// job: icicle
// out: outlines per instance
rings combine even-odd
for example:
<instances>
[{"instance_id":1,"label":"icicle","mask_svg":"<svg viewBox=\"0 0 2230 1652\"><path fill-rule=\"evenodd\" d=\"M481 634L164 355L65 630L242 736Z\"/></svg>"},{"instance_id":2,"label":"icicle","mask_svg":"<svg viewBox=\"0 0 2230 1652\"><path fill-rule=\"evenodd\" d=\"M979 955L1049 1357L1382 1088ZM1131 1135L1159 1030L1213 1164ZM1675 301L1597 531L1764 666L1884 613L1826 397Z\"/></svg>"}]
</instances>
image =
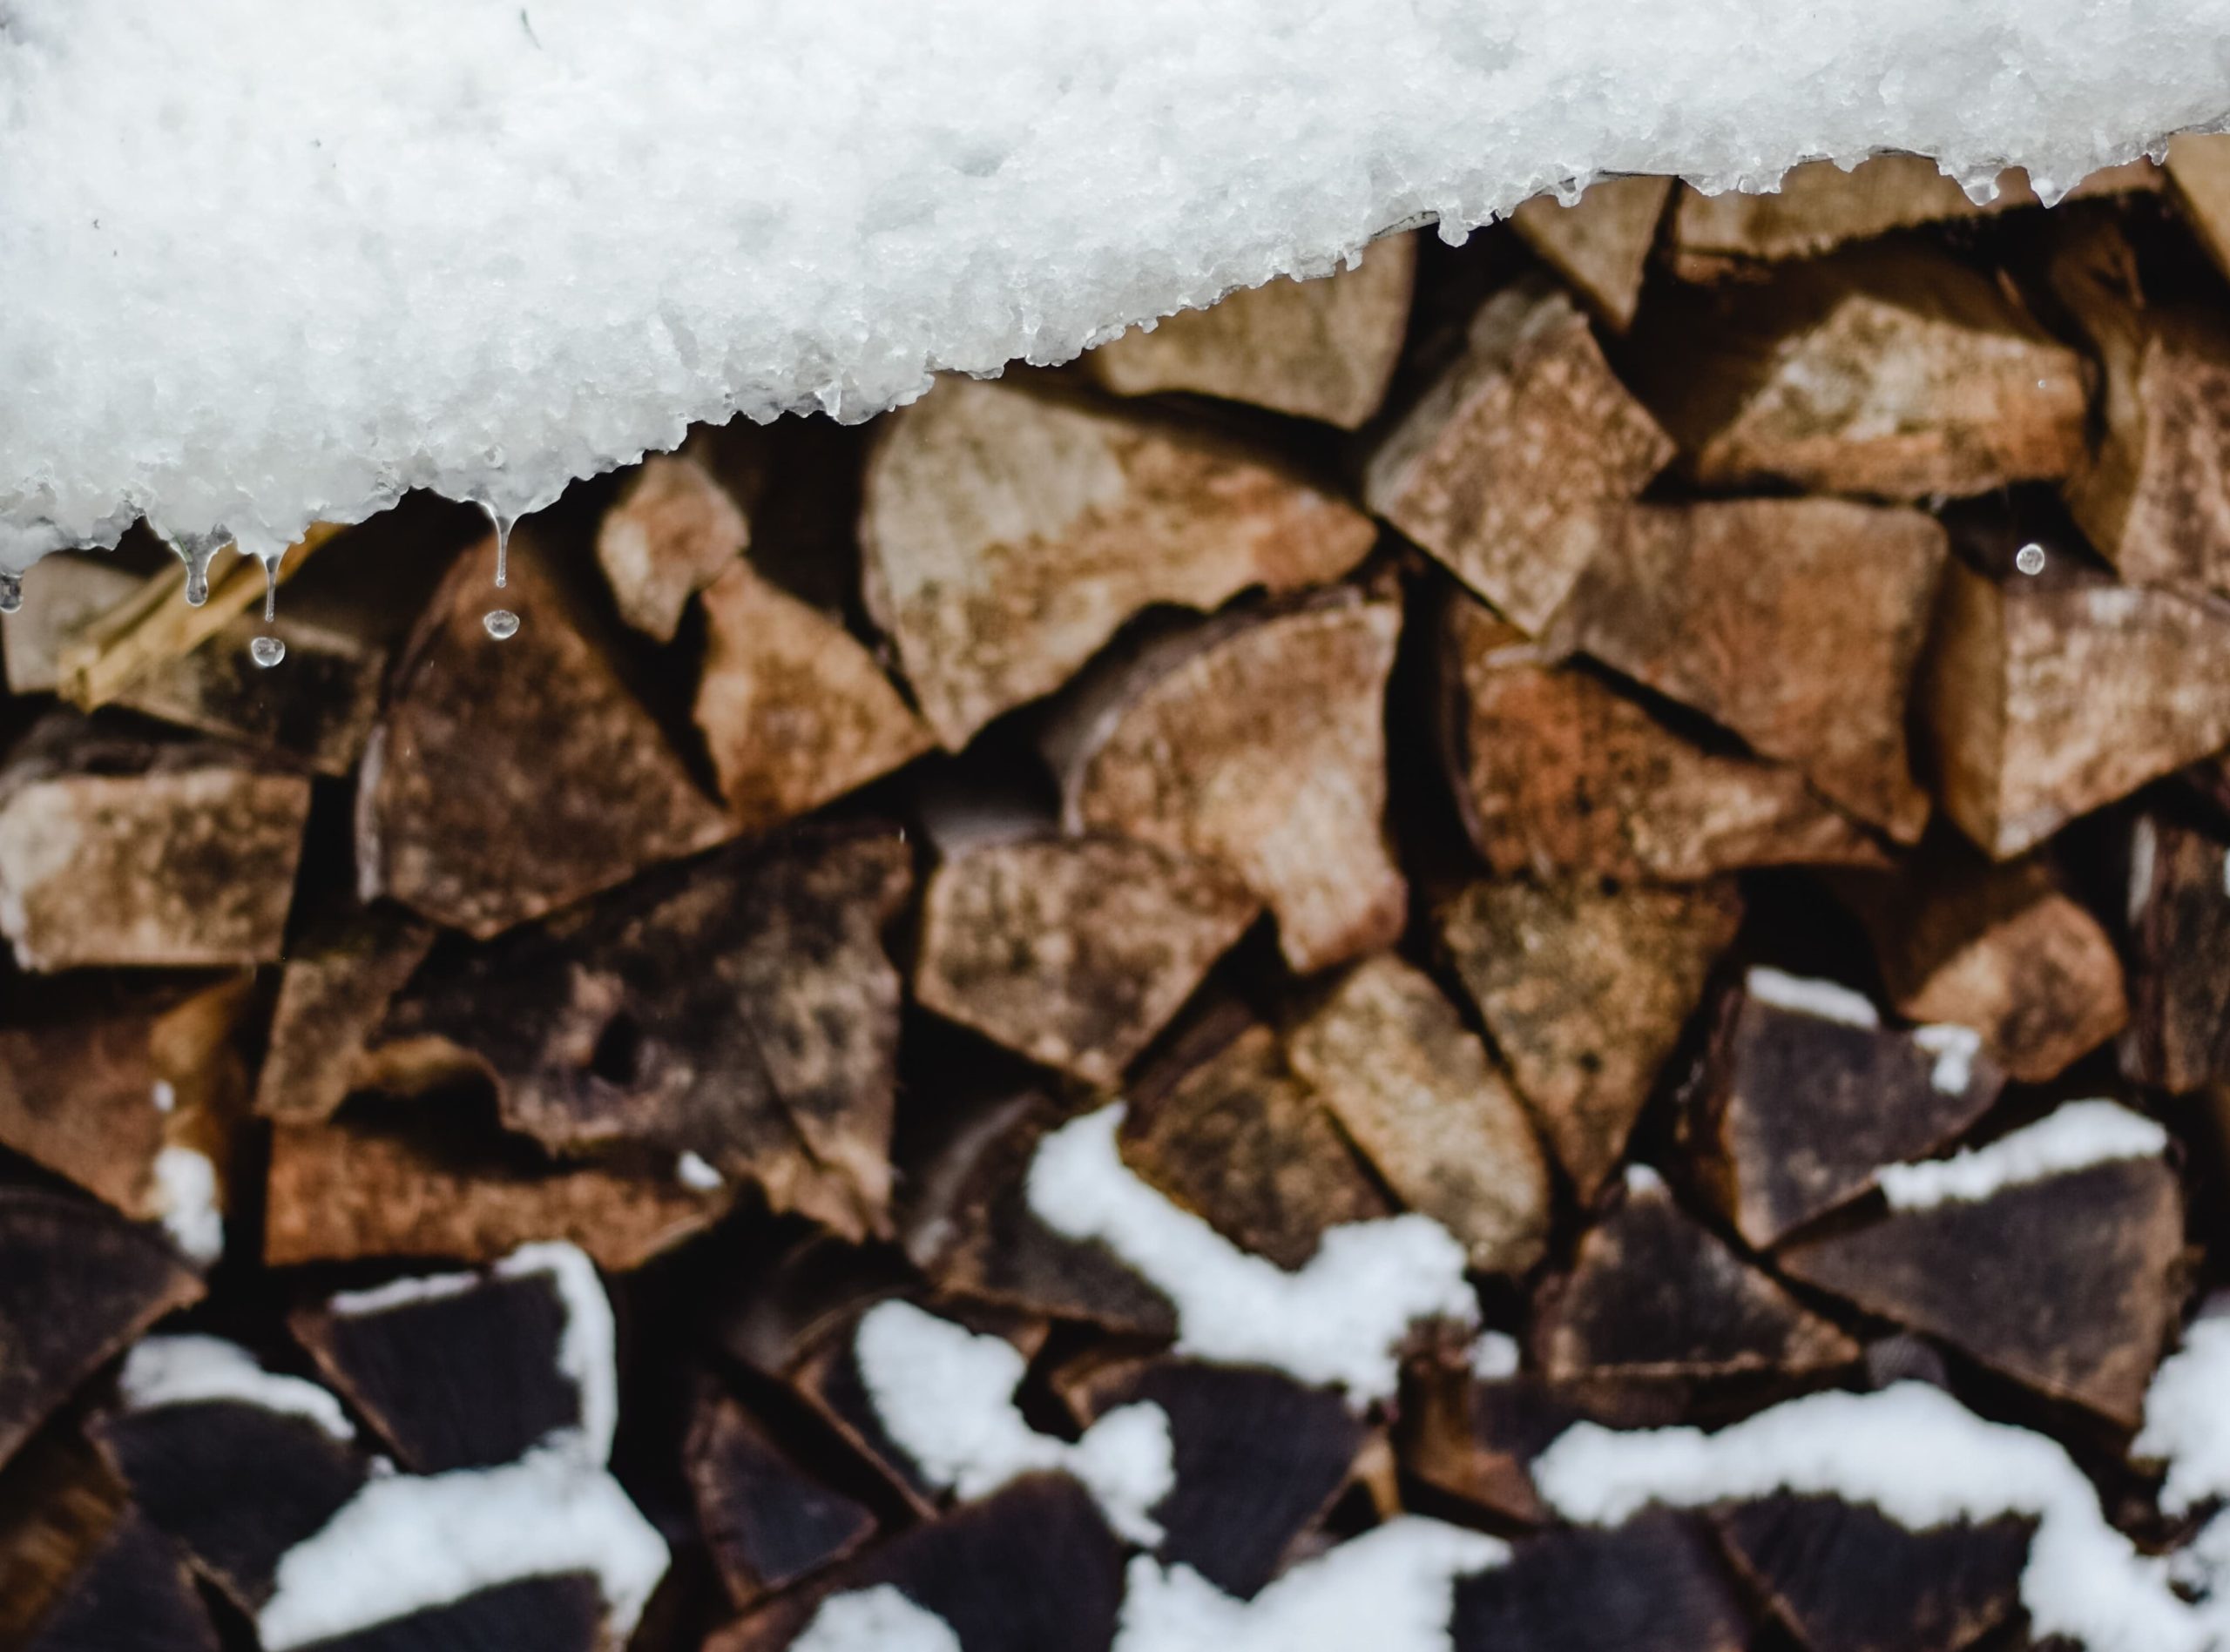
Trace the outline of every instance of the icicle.
<instances>
[{"instance_id":1,"label":"icicle","mask_svg":"<svg viewBox=\"0 0 2230 1652\"><path fill-rule=\"evenodd\" d=\"M13 614L20 610L22 604L21 575L13 571L0 570L0 614Z\"/></svg>"},{"instance_id":2,"label":"icicle","mask_svg":"<svg viewBox=\"0 0 2230 1652\"><path fill-rule=\"evenodd\" d=\"M508 585L508 541L516 518L500 511L486 499L473 501L489 518L496 536L498 550L494 583L499 591ZM483 615L483 627L490 637L499 642L515 635L521 625L517 614L505 608L496 608Z\"/></svg>"},{"instance_id":3,"label":"icicle","mask_svg":"<svg viewBox=\"0 0 2230 1652\"><path fill-rule=\"evenodd\" d=\"M276 592L279 567L283 553L258 556L266 577L266 602L264 607L263 617L266 624L274 623L276 615Z\"/></svg>"},{"instance_id":4,"label":"icicle","mask_svg":"<svg viewBox=\"0 0 2230 1652\"><path fill-rule=\"evenodd\" d=\"M188 605L198 607L206 603L208 595L207 570L216 552L232 541L232 535L221 529L206 535L189 535L174 540L164 536L166 543L188 570L185 595Z\"/></svg>"}]
</instances>

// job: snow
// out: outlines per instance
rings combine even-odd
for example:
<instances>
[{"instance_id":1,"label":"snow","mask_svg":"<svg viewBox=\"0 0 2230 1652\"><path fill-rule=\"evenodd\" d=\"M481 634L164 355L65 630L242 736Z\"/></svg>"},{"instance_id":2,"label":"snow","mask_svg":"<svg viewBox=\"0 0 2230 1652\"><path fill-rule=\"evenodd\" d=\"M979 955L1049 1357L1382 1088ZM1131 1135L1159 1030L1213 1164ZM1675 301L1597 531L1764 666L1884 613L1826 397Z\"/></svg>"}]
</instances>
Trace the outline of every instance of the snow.
<instances>
[{"instance_id":1,"label":"snow","mask_svg":"<svg viewBox=\"0 0 2230 1652\"><path fill-rule=\"evenodd\" d=\"M1024 1355L998 1336L976 1334L902 1301L892 1300L872 1308L859 1323L854 1346L862 1377L882 1428L930 1481L967 1500L987 1495L1018 1476L1043 1470L1069 1473L1091 1491L1117 1532L1139 1544L1156 1545L1165 1534L1149 1513L1176 1485L1169 1419L1159 1406L1143 1402L1114 1409L1100 1418L1074 1443L1034 1432L1011 1399L1027 1370Z\"/></svg>"},{"instance_id":2,"label":"snow","mask_svg":"<svg viewBox=\"0 0 2230 1652\"><path fill-rule=\"evenodd\" d=\"M2097 1099L2068 1102L2039 1122L1977 1149L1963 1150L1950 1157L1882 1167L1876 1178L1893 1210L1923 1210L1954 1202L1980 1202L2005 1189L2114 1160L2156 1156L2166 1150L2170 1137L2158 1123L2108 1101Z\"/></svg>"},{"instance_id":3,"label":"snow","mask_svg":"<svg viewBox=\"0 0 2230 1652\"><path fill-rule=\"evenodd\" d=\"M1307 1267L1294 1273L1238 1248L1199 1217L1182 1210L1132 1173L1119 1156L1116 1136L1125 1110L1118 1102L1083 1116L1047 1136L1040 1143L1027 1178L1028 1202L1042 1221L1073 1240L1099 1240L1171 1300L1179 1318L1178 1352L1208 1362L1270 1366L1308 1385L1339 1386L1357 1404L1392 1398L1398 1380L1397 1345L1416 1322L1440 1318L1470 1329L1477 1319L1477 1300L1465 1279L1463 1246L1431 1218L1412 1214L1331 1228Z\"/></svg>"},{"instance_id":4,"label":"snow","mask_svg":"<svg viewBox=\"0 0 2230 1652\"><path fill-rule=\"evenodd\" d=\"M882 1585L833 1595L821 1603L802 1633L790 1645L787 1652L963 1652L958 1636L943 1619L916 1603L892 1585Z\"/></svg>"},{"instance_id":5,"label":"snow","mask_svg":"<svg viewBox=\"0 0 2230 1652\"><path fill-rule=\"evenodd\" d=\"M233 1401L308 1419L333 1439L347 1442L355 1434L336 1397L313 1382L265 1371L244 1347L220 1338L194 1334L149 1337L136 1345L126 1359L118 1379L119 1393L126 1408L134 1412L207 1402Z\"/></svg>"},{"instance_id":6,"label":"snow","mask_svg":"<svg viewBox=\"0 0 2230 1652\"><path fill-rule=\"evenodd\" d=\"M1522 1351L1517 1340L1507 1333L1492 1330L1481 1332L1470 1349L1470 1366L1475 1377L1486 1381L1504 1380L1517 1376L1522 1365Z\"/></svg>"},{"instance_id":7,"label":"snow","mask_svg":"<svg viewBox=\"0 0 2230 1652\"><path fill-rule=\"evenodd\" d=\"M185 1257L205 1267L221 1258L225 1244L224 1217L219 1200L219 1183L214 1164L204 1152L174 1143L160 1149L152 1163L152 1208L166 1232Z\"/></svg>"},{"instance_id":8,"label":"snow","mask_svg":"<svg viewBox=\"0 0 2230 1652\"><path fill-rule=\"evenodd\" d=\"M1949 1022L1918 1026L1911 1034L1913 1043L1935 1058L1930 1075L1930 1086L1941 1094L1963 1095L1972 1082L1974 1063L1982 1049L1981 1035L1974 1029Z\"/></svg>"},{"instance_id":9,"label":"snow","mask_svg":"<svg viewBox=\"0 0 2230 1652\"><path fill-rule=\"evenodd\" d=\"M693 1191L708 1192L717 1190L725 1184L725 1178L716 1168L693 1150L685 1150L679 1155L675 1166L675 1178L684 1187Z\"/></svg>"},{"instance_id":10,"label":"snow","mask_svg":"<svg viewBox=\"0 0 2230 1652\"><path fill-rule=\"evenodd\" d=\"M414 486L483 501L507 517L551 502L566 482L677 443L688 421L820 408L853 420L920 394L933 367L990 373L1012 358L1055 362L1133 323L1286 273L1321 274L1389 227L1438 217L1450 239L1548 188L1569 197L1596 174L1680 172L1711 187L1768 185L1792 162L1901 148L1933 155L1977 192L2007 163L2027 164L2044 197L2179 130L2222 123L2230 0L1829 0L1796 8L1686 0L1651 7L1517 7L1480 0L1135 1L1078 25L1063 7L974 0L877 8L686 0L292 3L290 0L8 0L0 32L0 567L66 545L110 543L138 513L183 544L228 535L267 555L315 520L357 521Z\"/></svg>"},{"instance_id":11,"label":"snow","mask_svg":"<svg viewBox=\"0 0 2230 1652\"><path fill-rule=\"evenodd\" d=\"M2160 1498L2164 1511L2182 1515L2213 1499L2230 1496L2230 1318L2202 1318L2188 1327L2182 1349L2162 1363L2148 1391L2142 1427L2132 1446L2132 1455L2138 1460L2166 1462L2169 1469Z\"/></svg>"},{"instance_id":12,"label":"snow","mask_svg":"<svg viewBox=\"0 0 2230 1652\"><path fill-rule=\"evenodd\" d=\"M2037 1521L2020 1589L2038 1637L2064 1633L2097 1652L2203 1652L2215 1643L2216 1628L2171 1589L2168 1562L2143 1555L2104 1519L2094 1488L2057 1443L2040 1434L1977 1418L1938 1388L1904 1382L1870 1394L1820 1393L1788 1402L1711 1435L1687 1426L1622 1433L1586 1423L1570 1429L1533 1463L1534 1481L1547 1502L1567 1518L1594 1525L1616 1525L1652 1503L1689 1507L1787 1493L1832 1495L1871 1507L1912 1530L2015 1514Z\"/></svg>"},{"instance_id":13,"label":"snow","mask_svg":"<svg viewBox=\"0 0 2230 1652\"><path fill-rule=\"evenodd\" d=\"M1872 1028L1880 1026L1879 1011L1865 996L1848 988L1827 981L1794 976L1775 968L1757 966L1747 972L1744 988L1747 995L1776 1008L1855 1027Z\"/></svg>"},{"instance_id":14,"label":"snow","mask_svg":"<svg viewBox=\"0 0 2230 1652\"><path fill-rule=\"evenodd\" d=\"M174 1111L177 1102L177 1093L174 1086L167 1081L158 1079L151 1086L151 1102L159 1113L166 1115Z\"/></svg>"}]
</instances>

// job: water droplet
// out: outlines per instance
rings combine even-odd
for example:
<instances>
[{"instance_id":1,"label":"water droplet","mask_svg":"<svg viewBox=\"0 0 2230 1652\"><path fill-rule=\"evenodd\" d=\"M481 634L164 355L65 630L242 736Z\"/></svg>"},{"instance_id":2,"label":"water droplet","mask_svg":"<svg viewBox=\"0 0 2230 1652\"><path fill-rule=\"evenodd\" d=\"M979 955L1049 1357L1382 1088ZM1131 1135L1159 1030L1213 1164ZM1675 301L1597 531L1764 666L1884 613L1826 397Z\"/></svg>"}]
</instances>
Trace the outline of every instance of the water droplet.
<instances>
[{"instance_id":1,"label":"water droplet","mask_svg":"<svg viewBox=\"0 0 2230 1652\"><path fill-rule=\"evenodd\" d=\"M2015 566L2024 575L2035 576L2042 572L2046 563L2046 552L2042 545L2033 542L2021 546L2015 556Z\"/></svg>"},{"instance_id":2,"label":"water droplet","mask_svg":"<svg viewBox=\"0 0 2230 1652\"><path fill-rule=\"evenodd\" d=\"M280 558L278 555L260 557L266 578L266 599L263 616L266 624L274 623L276 615L276 592ZM283 657L283 645L280 655Z\"/></svg>"},{"instance_id":3,"label":"water droplet","mask_svg":"<svg viewBox=\"0 0 2230 1652\"><path fill-rule=\"evenodd\" d=\"M521 623L517 615L510 610L503 609L496 609L486 613L483 617L483 627L490 637L499 641L508 639L517 632Z\"/></svg>"},{"instance_id":4,"label":"water droplet","mask_svg":"<svg viewBox=\"0 0 2230 1652\"><path fill-rule=\"evenodd\" d=\"M21 576L13 572L0 571L0 613L12 614L20 610L22 604Z\"/></svg>"},{"instance_id":5,"label":"water droplet","mask_svg":"<svg viewBox=\"0 0 2230 1652\"><path fill-rule=\"evenodd\" d=\"M189 535L166 542L186 568L186 601L192 606L198 607L206 603L209 592L207 576L209 566L216 552L233 539L228 531L221 529L207 534Z\"/></svg>"},{"instance_id":6,"label":"water droplet","mask_svg":"<svg viewBox=\"0 0 2230 1652\"><path fill-rule=\"evenodd\" d=\"M265 669L274 667L285 659L287 653L286 644L278 637L268 635L258 635L249 644L249 653L255 664Z\"/></svg>"},{"instance_id":7,"label":"water droplet","mask_svg":"<svg viewBox=\"0 0 2230 1652\"><path fill-rule=\"evenodd\" d=\"M496 535L497 545L497 561L494 583L498 590L507 586L508 541L516 518L501 513L491 504L484 501L475 501L490 523Z\"/></svg>"}]
</instances>

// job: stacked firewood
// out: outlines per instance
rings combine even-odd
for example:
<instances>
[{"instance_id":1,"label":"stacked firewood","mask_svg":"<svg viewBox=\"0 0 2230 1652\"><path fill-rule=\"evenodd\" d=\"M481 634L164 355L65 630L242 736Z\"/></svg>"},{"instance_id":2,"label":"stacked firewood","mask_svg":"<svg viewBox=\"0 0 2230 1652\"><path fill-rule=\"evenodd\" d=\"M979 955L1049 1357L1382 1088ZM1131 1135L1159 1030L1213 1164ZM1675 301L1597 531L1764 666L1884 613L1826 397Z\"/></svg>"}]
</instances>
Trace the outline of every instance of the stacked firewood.
<instances>
[{"instance_id":1,"label":"stacked firewood","mask_svg":"<svg viewBox=\"0 0 2230 1652\"><path fill-rule=\"evenodd\" d=\"M269 625L258 574L190 610L154 543L37 564L7 626L0 737L0 1647L76 1648L912 1649L1000 1652L1380 1644L1501 1652L1956 1652L2050 1641L2027 1566L2041 1507L1924 1524L1797 1473L1593 1525L1535 1466L1571 1428L1725 1427L1817 1392L1923 1384L2066 1452L2141 1549L2175 1550L2193 1524L2137 1441L2157 1372L2219 1278L2230 1004L2230 154L2191 142L2042 208L2017 179L1982 207L1917 160L1801 169L1777 196L1706 198L1667 179L1612 179L1453 248L1412 233L1323 280L1274 283L1050 369L950 381L869 426L698 429L678 452L579 489L510 538L505 640L485 630L497 546L474 513L424 497L299 554Z\"/></svg>"}]
</instances>

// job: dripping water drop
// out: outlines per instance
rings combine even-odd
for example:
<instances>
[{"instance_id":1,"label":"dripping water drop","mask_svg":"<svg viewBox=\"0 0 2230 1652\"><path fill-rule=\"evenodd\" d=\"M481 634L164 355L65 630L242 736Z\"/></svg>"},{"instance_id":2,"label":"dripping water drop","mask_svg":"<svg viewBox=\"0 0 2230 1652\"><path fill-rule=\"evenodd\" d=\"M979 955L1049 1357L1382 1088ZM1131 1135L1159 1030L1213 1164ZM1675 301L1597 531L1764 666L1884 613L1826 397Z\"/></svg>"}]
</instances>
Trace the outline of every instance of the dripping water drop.
<instances>
[{"instance_id":1,"label":"dripping water drop","mask_svg":"<svg viewBox=\"0 0 2230 1652\"><path fill-rule=\"evenodd\" d=\"M2022 574L2033 577L2042 572L2046 563L2046 553L2042 544L2032 542L2021 546L2015 556L2015 566Z\"/></svg>"},{"instance_id":2,"label":"dripping water drop","mask_svg":"<svg viewBox=\"0 0 2230 1652\"><path fill-rule=\"evenodd\" d=\"M507 586L508 541L516 518L498 511L494 505L485 501L475 501L488 518L496 535L497 553L495 584L499 590Z\"/></svg>"},{"instance_id":3,"label":"dripping water drop","mask_svg":"<svg viewBox=\"0 0 2230 1652\"><path fill-rule=\"evenodd\" d=\"M500 608L488 611L483 617L483 627L490 637L498 641L508 639L517 632L521 623L517 615L510 610Z\"/></svg>"},{"instance_id":4,"label":"dripping water drop","mask_svg":"<svg viewBox=\"0 0 2230 1652\"><path fill-rule=\"evenodd\" d=\"M230 534L221 529L211 533L191 535L166 542L186 568L186 580L184 595L189 606L202 607L209 598L208 568L217 550L232 541Z\"/></svg>"},{"instance_id":5,"label":"dripping water drop","mask_svg":"<svg viewBox=\"0 0 2230 1652\"><path fill-rule=\"evenodd\" d=\"M263 617L266 624L275 622L277 578L280 557L274 556L260 557L266 578L266 597ZM280 651L283 657L283 646Z\"/></svg>"},{"instance_id":6,"label":"dripping water drop","mask_svg":"<svg viewBox=\"0 0 2230 1652\"><path fill-rule=\"evenodd\" d=\"M282 640L274 636L266 634L255 637L249 644L249 653L255 664L266 670L274 667L283 662L287 653L286 646Z\"/></svg>"},{"instance_id":7,"label":"dripping water drop","mask_svg":"<svg viewBox=\"0 0 2230 1652\"><path fill-rule=\"evenodd\" d=\"M12 614L20 610L23 602L20 574L9 571L0 571L0 613Z\"/></svg>"}]
</instances>

